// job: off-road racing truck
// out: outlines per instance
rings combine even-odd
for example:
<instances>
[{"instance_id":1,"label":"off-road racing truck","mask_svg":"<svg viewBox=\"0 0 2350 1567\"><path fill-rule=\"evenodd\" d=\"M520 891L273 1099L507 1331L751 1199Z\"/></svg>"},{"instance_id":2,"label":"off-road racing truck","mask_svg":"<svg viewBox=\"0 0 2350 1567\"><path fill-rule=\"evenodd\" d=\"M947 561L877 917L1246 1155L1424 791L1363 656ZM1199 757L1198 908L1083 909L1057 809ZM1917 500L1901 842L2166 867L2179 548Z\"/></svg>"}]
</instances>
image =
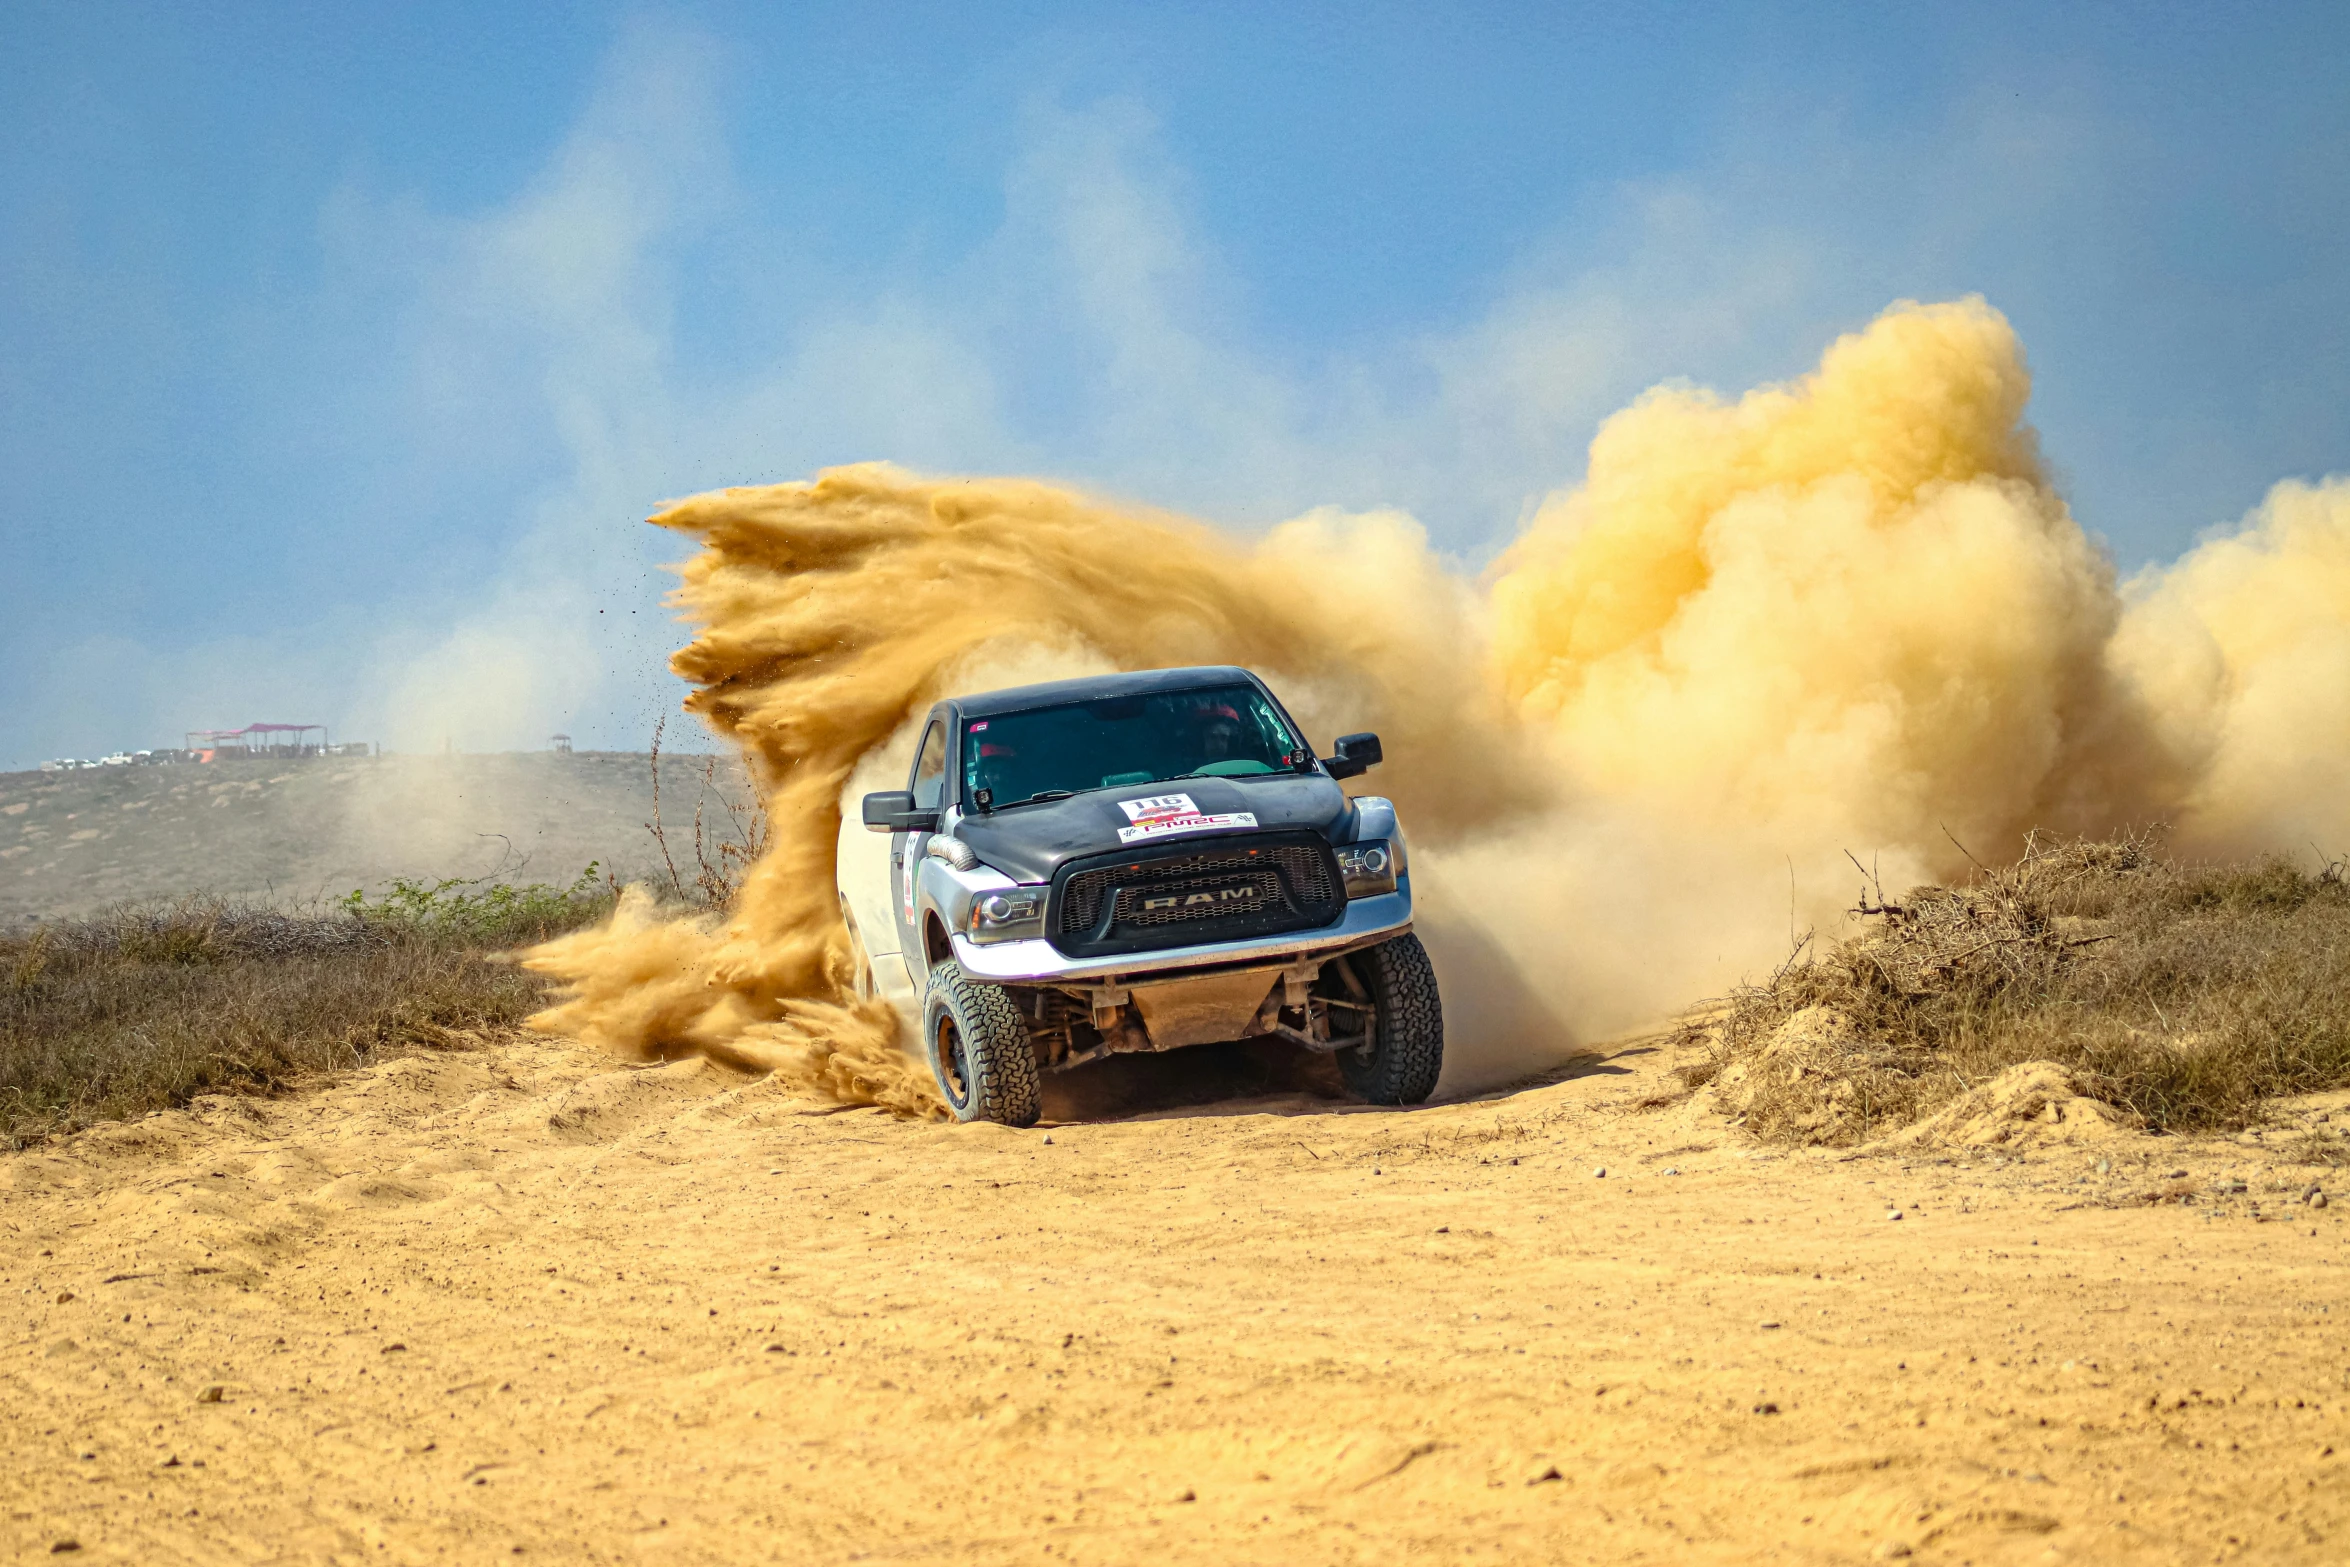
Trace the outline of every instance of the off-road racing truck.
<instances>
[{"instance_id":1,"label":"off-road racing truck","mask_svg":"<svg viewBox=\"0 0 2350 1567\"><path fill-rule=\"evenodd\" d=\"M1375 734L1344 735L1321 761L1265 683L1241 667L1196 667L1072 680L949 698L929 712L906 790L863 796L862 825L889 836L887 873L844 832L840 885L863 991L894 1002L957 1118L1030 1126L1040 1114L1040 1077L1113 1055L1270 1036L1333 1057L1348 1088L1373 1104L1419 1104L1434 1090L1442 1063L1442 1020L1435 974L1415 934L1405 844L1390 801L1346 796L1339 784L1382 760Z\"/></svg>"}]
</instances>

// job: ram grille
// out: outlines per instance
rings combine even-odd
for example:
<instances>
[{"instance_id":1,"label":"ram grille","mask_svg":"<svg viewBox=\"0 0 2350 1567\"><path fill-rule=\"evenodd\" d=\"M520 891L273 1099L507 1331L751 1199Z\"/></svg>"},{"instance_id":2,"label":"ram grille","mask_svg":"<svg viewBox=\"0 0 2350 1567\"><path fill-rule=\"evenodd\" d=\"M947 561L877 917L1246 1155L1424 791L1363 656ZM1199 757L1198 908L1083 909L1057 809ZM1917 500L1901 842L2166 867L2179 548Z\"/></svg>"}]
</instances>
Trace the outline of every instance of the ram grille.
<instances>
[{"instance_id":1,"label":"ram grille","mask_svg":"<svg viewBox=\"0 0 2350 1567\"><path fill-rule=\"evenodd\" d=\"M1344 893L1330 849L1315 836L1301 835L1282 839L1221 839L1213 845L1124 856L1113 863L1085 862L1062 873L1055 891L1054 945L1075 957L1204 944L1329 925L1344 913Z\"/></svg>"}]
</instances>

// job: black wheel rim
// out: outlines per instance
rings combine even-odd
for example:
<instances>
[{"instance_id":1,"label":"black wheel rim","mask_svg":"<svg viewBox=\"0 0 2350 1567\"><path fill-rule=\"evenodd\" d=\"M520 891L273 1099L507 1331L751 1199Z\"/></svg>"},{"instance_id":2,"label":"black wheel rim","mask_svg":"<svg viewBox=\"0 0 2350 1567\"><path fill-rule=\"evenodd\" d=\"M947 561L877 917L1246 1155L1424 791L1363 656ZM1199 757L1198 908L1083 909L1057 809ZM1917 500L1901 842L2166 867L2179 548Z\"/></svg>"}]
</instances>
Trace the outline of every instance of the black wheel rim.
<instances>
[{"instance_id":1,"label":"black wheel rim","mask_svg":"<svg viewBox=\"0 0 2350 1567\"><path fill-rule=\"evenodd\" d=\"M971 1097L971 1076L968 1057L960 1032L950 1017L941 1021L936 1050L937 1074L950 1103L959 1110L967 1106Z\"/></svg>"},{"instance_id":2,"label":"black wheel rim","mask_svg":"<svg viewBox=\"0 0 2350 1567\"><path fill-rule=\"evenodd\" d=\"M1377 1055L1380 1017L1376 1009L1376 996L1348 955L1331 960L1314 984L1314 993L1326 1000L1374 1007L1365 1013L1345 1005L1328 1008L1332 1033L1361 1029L1363 1043L1331 1053L1344 1075L1368 1073ZM1336 971L1342 966L1359 981L1360 991L1348 986Z\"/></svg>"}]
</instances>

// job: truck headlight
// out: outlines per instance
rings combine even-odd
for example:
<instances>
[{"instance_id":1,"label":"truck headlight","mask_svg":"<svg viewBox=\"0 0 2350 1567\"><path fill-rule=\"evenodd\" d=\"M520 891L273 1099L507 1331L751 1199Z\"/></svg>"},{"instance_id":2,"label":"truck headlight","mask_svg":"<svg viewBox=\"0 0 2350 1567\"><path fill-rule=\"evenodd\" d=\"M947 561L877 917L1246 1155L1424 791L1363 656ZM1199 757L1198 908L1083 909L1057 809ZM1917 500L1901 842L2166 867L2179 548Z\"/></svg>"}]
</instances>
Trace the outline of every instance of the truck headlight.
<instances>
[{"instance_id":1,"label":"truck headlight","mask_svg":"<svg viewBox=\"0 0 2350 1567\"><path fill-rule=\"evenodd\" d=\"M973 898L966 932L974 942L989 943L1042 937L1046 889L1042 887L1022 887L984 892Z\"/></svg>"},{"instance_id":2,"label":"truck headlight","mask_svg":"<svg viewBox=\"0 0 2350 1567\"><path fill-rule=\"evenodd\" d=\"M1372 839L1337 848L1335 852L1348 898L1366 897L1396 892L1402 868L1402 848L1400 840Z\"/></svg>"}]
</instances>

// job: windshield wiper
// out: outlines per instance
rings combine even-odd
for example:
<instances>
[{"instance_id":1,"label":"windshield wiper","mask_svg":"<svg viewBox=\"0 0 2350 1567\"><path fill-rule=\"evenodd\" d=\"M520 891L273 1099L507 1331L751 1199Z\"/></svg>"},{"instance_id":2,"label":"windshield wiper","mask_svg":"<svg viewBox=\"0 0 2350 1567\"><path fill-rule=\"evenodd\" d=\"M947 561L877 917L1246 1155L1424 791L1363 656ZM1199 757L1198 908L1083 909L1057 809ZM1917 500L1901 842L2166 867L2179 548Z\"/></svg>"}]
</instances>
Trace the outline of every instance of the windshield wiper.
<instances>
[{"instance_id":1,"label":"windshield wiper","mask_svg":"<svg viewBox=\"0 0 2350 1567\"><path fill-rule=\"evenodd\" d=\"M991 808L998 811L1038 803L1046 803L1074 797L1075 791L1062 789L1041 791L1021 800L996 805Z\"/></svg>"}]
</instances>

